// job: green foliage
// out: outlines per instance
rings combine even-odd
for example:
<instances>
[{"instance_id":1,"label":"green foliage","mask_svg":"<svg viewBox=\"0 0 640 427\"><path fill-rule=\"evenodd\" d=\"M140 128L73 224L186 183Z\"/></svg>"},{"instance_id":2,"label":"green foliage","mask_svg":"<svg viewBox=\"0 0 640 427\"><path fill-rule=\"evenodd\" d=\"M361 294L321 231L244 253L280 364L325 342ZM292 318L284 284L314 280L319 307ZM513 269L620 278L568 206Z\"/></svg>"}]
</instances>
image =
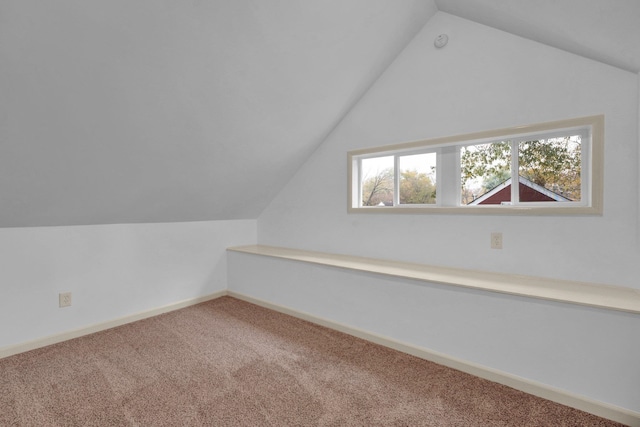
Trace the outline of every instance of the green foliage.
<instances>
[{"instance_id":1,"label":"green foliage","mask_svg":"<svg viewBox=\"0 0 640 427\"><path fill-rule=\"evenodd\" d=\"M436 201L436 187L429 176L424 173L420 173L415 170L401 171L400 190L400 204L434 204Z\"/></svg>"},{"instance_id":2,"label":"green foliage","mask_svg":"<svg viewBox=\"0 0 640 427\"><path fill-rule=\"evenodd\" d=\"M500 142L476 145L461 148L461 172L462 186L461 193L462 197L461 202L466 205L479 196L489 191L510 177L511 163L511 148L509 140Z\"/></svg>"},{"instance_id":3,"label":"green foliage","mask_svg":"<svg viewBox=\"0 0 640 427\"><path fill-rule=\"evenodd\" d=\"M581 147L579 137L563 137L544 140L534 140L519 143L518 151L519 175L537 184L572 200L580 200ZM511 176L511 150L509 140L494 143L484 144L463 148L461 152L461 175L463 187L463 202L469 202L470 196L464 197L475 192L469 186L474 182L480 182L481 189L485 192L490 190L506 180Z\"/></svg>"},{"instance_id":4,"label":"green foliage","mask_svg":"<svg viewBox=\"0 0 640 427\"><path fill-rule=\"evenodd\" d=\"M463 148L461 155L461 160L462 178L463 184L471 180L493 176L502 176L510 171L511 155L511 150L509 141L503 141L494 143L477 145Z\"/></svg>"},{"instance_id":5,"label":"green foliage","mask_svg":"<svg viewBox=\"0 0 640 427\"><path fill-rule=\"evenodd\" d=\"M493 174L486 177L485 178L482 183L482 188L484 192L488 192L504 182L510 178L510 170L499 170Z\"/></svg>"},{"instance_id":6,"label":"green foliage","mask_svg":"<svg viewBox=\"0 0 640 427\"><path fill-rule=\"evenodd\" d=\"M520 142L518 148L518 157L519 175L535 183L571 200L580 200L581 164L581 147L580 140L577 136ZM468 203L482 194L486 193L511 177L511 141L500 141L491 143L462 147L461 155L462 203ZM404 170L400 173L399 194L400 204L433 204L436 200L436 187L430 175L416 170ZM362 185L362 206L393 205L394 196L394 171L392 167L379 171L374 175L364 179Z\"/></svg>"},{"instance_id":7,"label":"green foliage","mask_svg":"<svg viewBox=\"0 0 640 427\"><path fill-rule=\"evenodd\" d=\"M572 200L580 200L581 152L581 145L567 137L544 140L528 141L520 143L519 152L519 163L520 167L519 174L533 182Z\"/></svg>"},{"instance_id":8,"label":"green foliage","mask_svg":"<svg viewBox=\"0 0 640 427\"><path fill-rule=\"evenodd\" d=\"M436 191L436 187L431 178L425 173L420 173L415 170L407 170L400 173L400 204L431 204L435 203ZM387 168L364 180L362 186L362 206L377 206L381 204L392 205L393 201L394 181L394 175L393 168Z\"/></svg>"}]
</instances>

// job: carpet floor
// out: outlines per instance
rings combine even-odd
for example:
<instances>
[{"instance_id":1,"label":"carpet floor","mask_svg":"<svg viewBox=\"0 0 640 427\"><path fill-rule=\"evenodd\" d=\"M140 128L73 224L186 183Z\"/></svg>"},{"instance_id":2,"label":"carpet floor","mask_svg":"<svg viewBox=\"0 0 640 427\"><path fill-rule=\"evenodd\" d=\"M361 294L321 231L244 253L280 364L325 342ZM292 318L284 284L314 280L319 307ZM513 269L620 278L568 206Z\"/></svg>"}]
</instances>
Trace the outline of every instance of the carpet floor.
<instances>
[{"instance_id":1,"label":"carpet floor","mask_svg":"<svg viewBox=\"0 0 640 427\"><path fill-rule=\"evenodd\" d=\"M229 297L224 297L201 304L0 360L0 426L466 426L621 426L616 423L479 378Z\"/></svg>"}]
</instances>

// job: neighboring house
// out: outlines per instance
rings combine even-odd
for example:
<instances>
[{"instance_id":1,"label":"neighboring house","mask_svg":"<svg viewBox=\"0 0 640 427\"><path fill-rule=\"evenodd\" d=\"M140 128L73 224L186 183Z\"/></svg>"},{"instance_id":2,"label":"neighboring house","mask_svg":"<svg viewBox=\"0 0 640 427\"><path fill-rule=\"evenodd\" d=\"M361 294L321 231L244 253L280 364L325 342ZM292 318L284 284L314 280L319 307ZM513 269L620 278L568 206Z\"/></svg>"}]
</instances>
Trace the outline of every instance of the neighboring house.
<instances>
[{"instance_id":1,"label":"neighboring house","mask_svg":"<svg viewBox=\"0 0 640 427\"><path fill-rule=\"evenodd\" d=\"M530 181L519 175L519 187L520 201L525 202L570 202L571 200ZM510 178L486 193L472 201L467 205L485 205L510 203L511 199L511 187L512 179Z\"/></svg>"}]
</instances>

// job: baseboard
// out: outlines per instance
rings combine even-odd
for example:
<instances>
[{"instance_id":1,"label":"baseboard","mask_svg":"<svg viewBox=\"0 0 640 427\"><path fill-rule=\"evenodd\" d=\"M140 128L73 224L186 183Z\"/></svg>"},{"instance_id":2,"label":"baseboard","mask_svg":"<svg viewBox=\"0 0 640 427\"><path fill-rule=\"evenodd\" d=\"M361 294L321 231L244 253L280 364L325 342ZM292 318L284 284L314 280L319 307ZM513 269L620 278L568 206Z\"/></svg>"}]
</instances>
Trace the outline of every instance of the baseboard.
<instances>
[{"instance_id":1,"label":"baseboard","mask_svg":"<svg viewBox=\"0 0 640 427\"><path fill-rule=\"evenodd\" d=\"M634 427L640 427L640 413L596 400L534 381L437 352L337 322L246 295L233 291L228 291L229 296L263 307L323 326L387 347L470 374L482 378L546 399L608 419Z\"/></svg>"},{"instance_id":2,"label":"baseboard","mask_svg":"<svg viewBox=\"0 0 640 427\"><path fill-rule=\"evenodd\" d=\"M170 304L130 315L69 331L6 347L0 349L0 359L17 354L47 346L75 338L87 335L144 319L211 300L227 295L227 291L223 290L207 295L189 299Z\"/></svg>"}]
</instances>

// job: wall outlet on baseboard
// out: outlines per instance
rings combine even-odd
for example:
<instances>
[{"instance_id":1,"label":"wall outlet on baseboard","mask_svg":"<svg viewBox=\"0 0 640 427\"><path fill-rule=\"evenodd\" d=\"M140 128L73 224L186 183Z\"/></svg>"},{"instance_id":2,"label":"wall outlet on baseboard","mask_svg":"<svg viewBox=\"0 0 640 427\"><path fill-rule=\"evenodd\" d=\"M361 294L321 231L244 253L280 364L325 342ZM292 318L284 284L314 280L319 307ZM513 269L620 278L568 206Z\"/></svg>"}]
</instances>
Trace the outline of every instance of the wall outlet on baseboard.
<instances>
[{"instance_id":1,"label":"wall outlet on baseboard","mask_svg":"<svg viewBox=\"0 0 640 427\"><path fill-rule=\"evenodd\" d=\"M60 308L67 307L71 306L72 302L72 293L70 292L65 292L63 293L59 293L59 306Z\"/></svg>"}]
</instances>

